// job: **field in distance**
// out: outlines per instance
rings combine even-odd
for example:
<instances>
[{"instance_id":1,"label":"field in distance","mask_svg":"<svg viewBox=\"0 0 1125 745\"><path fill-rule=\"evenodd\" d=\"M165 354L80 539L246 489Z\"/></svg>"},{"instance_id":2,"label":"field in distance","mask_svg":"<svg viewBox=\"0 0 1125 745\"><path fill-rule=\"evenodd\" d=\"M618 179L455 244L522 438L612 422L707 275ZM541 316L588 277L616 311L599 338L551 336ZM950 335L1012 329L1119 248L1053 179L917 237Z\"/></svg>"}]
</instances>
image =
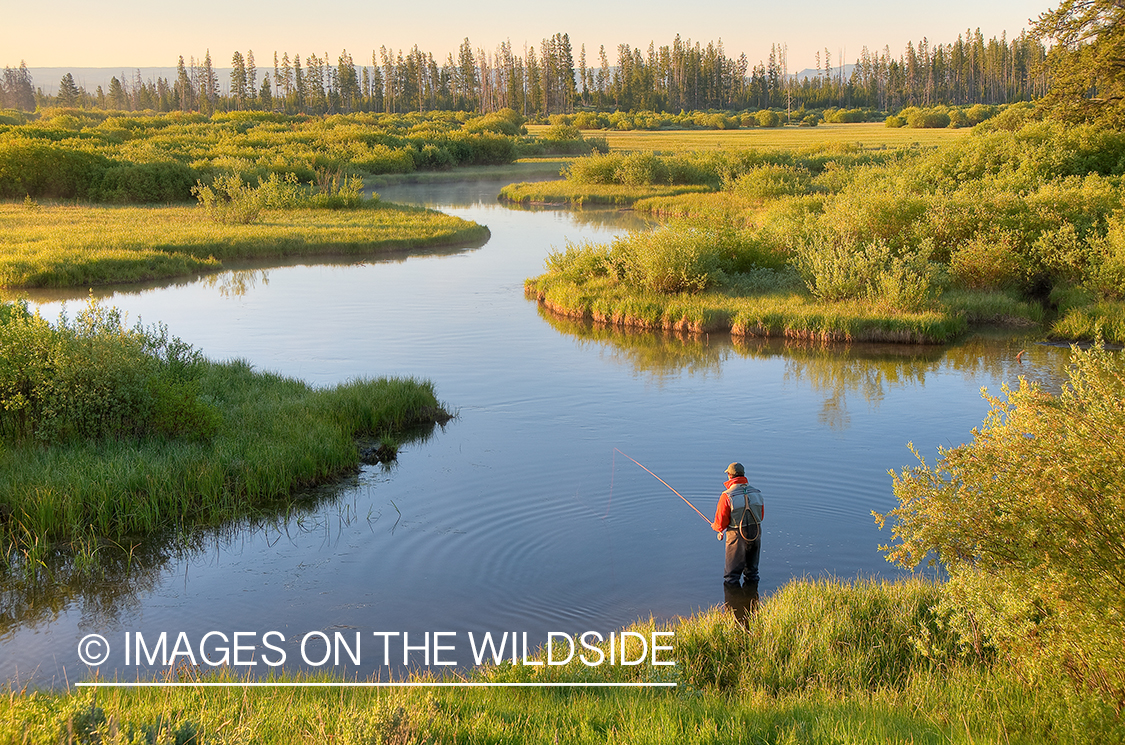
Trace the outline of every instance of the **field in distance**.
<instances>
[{"instance_id":1,"label":"field in distance","mask_svg":"<svg viewBox=\"0 0 1125 745\"><path fill-rule=\"evenodd\" d=\"M971 128L890 128L879 122L869 123L825 124L815 127L802 127L752 128L732 130L666 130L658 131L636 130L583 130L583 137L604 137L612 150L651 150L664 152L726 148L796 148L829 142L842 142L856 144L868 149L886 147L937 146L968 136ZM547 125L528 125L529 134L541 134L548 129Z\"/></svg>"}]
</instances>

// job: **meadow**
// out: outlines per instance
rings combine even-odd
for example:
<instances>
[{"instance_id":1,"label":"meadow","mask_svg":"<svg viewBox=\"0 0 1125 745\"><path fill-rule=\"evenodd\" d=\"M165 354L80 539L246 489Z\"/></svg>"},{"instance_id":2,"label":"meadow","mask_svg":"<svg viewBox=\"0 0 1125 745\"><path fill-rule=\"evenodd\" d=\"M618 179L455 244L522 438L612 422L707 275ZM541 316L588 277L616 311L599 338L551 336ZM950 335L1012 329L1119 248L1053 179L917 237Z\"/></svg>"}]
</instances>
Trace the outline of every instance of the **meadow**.
<instances>
[{"instance_id":1,"label":"meadow","mask_svg":"<svg viewBox=\"0 0 1125 745\"><path fill-rule=\"evenodd\" d=\"M815 127L784 126L730 129L624 130L607 129L590 132L605 139L611 151L653 151L664 153L721 149L766 148L794 149L828 143L839 143L872 149L891 148L931 147L950 143L969 135L971 128L889 128L882 122L861 122L857 123L822 123ZM528 133L534 135L548 129L548 125L527 124Z\"/></svg>"}]
</instances>

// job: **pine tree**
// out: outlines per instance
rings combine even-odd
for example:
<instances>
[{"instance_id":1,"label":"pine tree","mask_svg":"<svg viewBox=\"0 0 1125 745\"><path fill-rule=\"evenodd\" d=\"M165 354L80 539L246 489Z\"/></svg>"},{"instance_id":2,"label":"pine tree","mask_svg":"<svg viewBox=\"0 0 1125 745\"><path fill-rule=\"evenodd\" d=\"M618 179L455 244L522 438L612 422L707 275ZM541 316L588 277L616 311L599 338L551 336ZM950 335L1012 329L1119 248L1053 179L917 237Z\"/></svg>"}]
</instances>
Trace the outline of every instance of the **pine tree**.
<instances>
[{"instance_id":1,"label":"pine tree","mask_svg":"<svg viewBox=\"0 0 1125 745\"><path fill-rule=\"evenodd\" d=\"M1063 0L1058 8L1044 13L1034 22L1033 29L1037 39L1051 39L1054 43L1047 59L1052 78L1052 86L1046 101L1056 115L1073 120L1094 120L1119 128L1125 127L1125 6L1121 0Z\"/></svg>"},{"instance_id":2,"label":"pine tree","mask_svg":"<svg viewBox=\"0 0 1125 745\"><path fill-rule=\"evenodd\" d=\"M271 110L273 101L270 76L268 71L263 74L262 85L258 97L263 109L267 111Z\"/></svg>"},{"instance_id":3,"label":"pine tree","mask_svg":"<svg viewBox=\"0 0 1125 745\"><path fill-rule=\"evenodd\" d=\"M128 110L128 96L120 80L115 76L111 78L107 99L110 106L113 110Z\"/></svg>"},{"instance_id":4,"label":"pine tree","mask_svg":"<svg viewBox=\"0 0 1125 745\"><path fill-rule=\"evenodd\" d=\"M179 58L177 69L177 80L175 86L177 100L180 110L185 112L193 109L195 93L191 78L188 75L182 55Z\"/></svg>"},{"instance_id":5,"label":"pine tree","mask_svg":"<svg viewBox=\"0 0 1125 745\"><path fill-rule=\"evenodd\" d=\"M205 54L201 72L200 99L201 97L201 110L206 106L204 113L210 113L217 101L219 95L217 74L214 69L208 48Z\"/></svg>"},{"instance_id":6,"label":"pine tree","mask_svg":"<svg viewBox=\"0 0 1125 745\"><path fill-rule=\"evenodd\" d=\"M247 73L243 55L238 51L234 51L232 58L232 67L230 75L230 96L237 110L243 110L247 97Z\"/></svg>"},{"instance_id":7,"label":"pine tree","mask_svg":"<svg viewBox=\"0 0 1125 745\"><path fill-rule=\"evenodd\" d=\"M78 105L80 93L71 73L67 72L60 81L58 93L58 101L61 106L68 107L72 107Z\"/></svg>"},{"instance_id":8,"label":"pine tree","mask_svg":"<svg viewBox=\"0 0 1125 745\"><path fill-rule=\"evenodd\" d=\"M3 79L4 103L6 107L27 111L34 111L36 104L32 77L25 62L21 61L20 67L15 69L5 67Z\"/></svg>"},{"instance_id":9,"label":"pine tree","mask_svg":"<svg viewBox=\"0 0 1125 745\"><path fill-rule=\"evenodd\" d=\"M246 59L247 98L252 101L256 98L257 90L257 71L253 51L249 49Z\"/></svg>"},{"instance_id":10,"label":"pine tree","mask_svg":"<svg viewBox=\"0 0 1125 745\"><path fill-rule=\"evenodd\" d=\"M345 49L338 58L338 65L336 74L342 107L345 112L350 112L356 107L360 94L360 86L352 56Z\"/></svg>"}]
</instances>

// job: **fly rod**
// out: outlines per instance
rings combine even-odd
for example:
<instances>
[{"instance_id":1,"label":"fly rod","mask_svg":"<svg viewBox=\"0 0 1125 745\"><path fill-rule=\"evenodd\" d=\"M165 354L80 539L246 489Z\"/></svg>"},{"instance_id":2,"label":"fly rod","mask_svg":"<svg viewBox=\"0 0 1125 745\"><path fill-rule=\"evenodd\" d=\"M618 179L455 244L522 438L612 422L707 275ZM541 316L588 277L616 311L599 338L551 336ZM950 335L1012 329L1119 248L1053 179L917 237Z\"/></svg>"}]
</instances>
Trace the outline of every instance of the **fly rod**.
<instances>
[{"instance_id":1,"label":"fly rod","mask_svg":"<svg viewBox=\"0 0 1125 745\"><path fill-rule=\"evenodd\" d=\"M614 450L626 457L658 480L666 486L686 503L702 518L710 525L711 521L702 513L688 500L672 487L664 480L642 464L615 447Z\"/></svg>"}]
</instances>

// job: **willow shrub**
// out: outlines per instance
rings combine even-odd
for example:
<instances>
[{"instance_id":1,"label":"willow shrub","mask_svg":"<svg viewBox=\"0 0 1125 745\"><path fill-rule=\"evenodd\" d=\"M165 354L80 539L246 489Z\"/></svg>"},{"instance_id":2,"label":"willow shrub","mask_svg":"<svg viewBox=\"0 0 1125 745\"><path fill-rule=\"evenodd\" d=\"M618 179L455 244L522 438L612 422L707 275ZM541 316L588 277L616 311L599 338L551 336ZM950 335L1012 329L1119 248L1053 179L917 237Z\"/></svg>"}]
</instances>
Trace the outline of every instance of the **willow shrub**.
<instances>
[{"instance_id":1,"label":"willow shrub","mask_svg":"<svg viewBox=\"0 0 1125 745\"><path fill-rule=\"evenodd\" d=\"M815 297L827 301L861 300L903 311L918 311L929 307L941 293L942 287L940 266L930 261L931 247L926 243L911 251L896 251L885 241L853 242L819 234L798 245L795 252L794 265Z\"/></svg>"},{"instance_id":2,"label":"willow shrub","mask_svg":"<svg viewBox=\"0 0 1125 745\"><path fill-rule=\"evenodd\" d=\"M1125 408L1125 354L1095 347L1087 351L1075 349L1068 381L1056 398L1024 380L1005 399L986 395L992 409L971 443L940 451L936 462L905 470L893 479L899 506L878 520L893 518L894 544L886 548L890 560L911 568L928 559L942 562L950 573L946 603L965 641L976 646L992 646L1028 678L1042 680L1064 674L1081 687L1097 690L1119 706L1125 704L1125 559Z\"/></svg>"},{"instance_id":3,"label":"willow shrub","mask_svg":"<svg viewBox=\"0 0 1125 745\"><path fill-rule=\"evenodd\" d=\"M580 284L602 277L621 282L631 287L663 294L692 293L737 283L735 274L757 268L782 269L784 259L767 253L745 233L721 226L699 225L684 221L656 231L634 231L614 239L611 244L568 244L565 251L551 253L546 260L547 272Z\"/></svg>"},{"instance_id":4,"label":"willow shrub","mask_svg":"<svg viewBox=\"0 0 1125 745\"><path fill-rule=\"evenodd\" d=\"M91 302L72 322L64 316L53 326L22 304L5 303L0 308L0 435L9 442L33 441L52 443L154 435L205 438L213 435L218 425L218 413L200 398L196 380L201 356L187 344L167 334L166 328L126 327L119 312Z\"/></svg>"}]
</instances>

